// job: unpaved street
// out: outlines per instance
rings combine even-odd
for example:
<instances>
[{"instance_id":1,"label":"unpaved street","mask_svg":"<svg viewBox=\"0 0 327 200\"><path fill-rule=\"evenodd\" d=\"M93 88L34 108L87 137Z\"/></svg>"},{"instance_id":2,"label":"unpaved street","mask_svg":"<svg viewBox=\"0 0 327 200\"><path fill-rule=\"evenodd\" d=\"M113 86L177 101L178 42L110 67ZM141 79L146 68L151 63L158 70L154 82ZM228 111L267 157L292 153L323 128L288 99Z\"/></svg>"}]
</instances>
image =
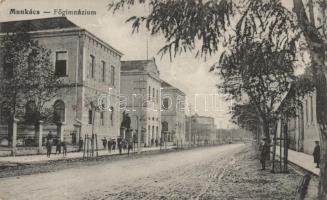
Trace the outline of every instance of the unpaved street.
<instances>
[{"instance_id":1,"label":"unpaved street","mask_svg":"<svg viewBox=\"0 0 327 200\"><path fill-rule=\"evenodd\" d=\"M0 179L0 199L107 199L205 199L235 199L227 197L223 192L227 192L230 195L237 191L236 185L231 185L233 181L225 179L229 173L231 178L236 173L231 173L231 169L236 167L241 168L238 160L244 151L248 151L249 147L243 144L235 144L197 149L191 150L150 156L133 159L127 159L90 166L82 166L75 168L60 170L55 172L16 177L4 178ZM292 178L298 180L297 176L293 175L295 177L287 177L288 181ZM284 187L285 191L289 191L281 182L279 187ZM260 187L267 182L256 184ZM256 167L251 167L254 172L257 171ZM252 198L257 199L254 192ZM255 184L254 180L249 184ZM247 196L244 192L243 198Z\"/></svg>"}]
</instances>

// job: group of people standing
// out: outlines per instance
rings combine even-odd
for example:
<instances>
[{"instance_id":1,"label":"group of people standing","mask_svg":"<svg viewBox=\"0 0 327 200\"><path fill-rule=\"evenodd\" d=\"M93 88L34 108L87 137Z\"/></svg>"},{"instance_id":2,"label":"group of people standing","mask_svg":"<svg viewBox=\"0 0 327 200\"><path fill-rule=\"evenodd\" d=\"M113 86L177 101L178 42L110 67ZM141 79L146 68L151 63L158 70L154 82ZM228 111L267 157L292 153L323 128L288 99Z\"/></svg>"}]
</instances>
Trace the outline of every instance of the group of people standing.
<instances>
[{"instance_id":1,"label":"group of people standing","mask_svg":"<svg viewBox=\"0 0 327 200\"><path fill-rule=\"evenodd\" d=\"M117 144L115 139L109 139L107 140L105 136L102 140L104 149L107 150L107 148L110 154L112 152L110 151L114 151L116 150L116 146Z\"/></svg>"},{"instance_id":2,"label":"group of people standing","mask_svg":"<svg viewBox=\"0 0 327 200\"><path fill-rule=\"evenodd\" d=\"M46 137L46 142L45 144L47 152L47 157L50 157L52 152L52 146L56 146L56 150L55 154L61 154L62 151L64 157L65 156L67 155L67 145L65 139L63 140L61 140L57 137L53 137L51 130Z\"/></svg>"},{"instance_id":3,"label":"group of people standing","mask_svg":"<svg viewBox=\"0 0 327 200\"><path fill-rule=\"evenodd\" d=\"M130 151L132 151L133 147L133 143L125 139L119 137L117 140L117 141L114 139L109 139L107 140L105 136L102 140L103 144L103 148L106 150L107 148L109 153L111 153L113 150L115 153L116 148L118 148L120 154L122 154L123 151L127 151L129 155Z\"/></svg>"}]
</instances>

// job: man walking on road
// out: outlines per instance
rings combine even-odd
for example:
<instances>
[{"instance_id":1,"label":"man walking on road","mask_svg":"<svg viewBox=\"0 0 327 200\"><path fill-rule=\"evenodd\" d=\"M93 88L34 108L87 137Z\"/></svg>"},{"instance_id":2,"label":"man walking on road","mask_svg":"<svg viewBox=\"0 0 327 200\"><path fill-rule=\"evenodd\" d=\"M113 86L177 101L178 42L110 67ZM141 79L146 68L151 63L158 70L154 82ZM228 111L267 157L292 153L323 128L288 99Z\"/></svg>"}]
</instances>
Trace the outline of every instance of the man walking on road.
<instances>
[{"instance_id":1,"label":"man walking on road","mask_svg":"<svg viewBox=\"0 0 327 200\"><path fill-rule=\"evenodd\" d=\"M320 160L320 148L319 141L315 141L316 145L313 152L314 162L314 163L318 164L316 166L316 168L319 168Z\"/></svg>"}]
</instances>

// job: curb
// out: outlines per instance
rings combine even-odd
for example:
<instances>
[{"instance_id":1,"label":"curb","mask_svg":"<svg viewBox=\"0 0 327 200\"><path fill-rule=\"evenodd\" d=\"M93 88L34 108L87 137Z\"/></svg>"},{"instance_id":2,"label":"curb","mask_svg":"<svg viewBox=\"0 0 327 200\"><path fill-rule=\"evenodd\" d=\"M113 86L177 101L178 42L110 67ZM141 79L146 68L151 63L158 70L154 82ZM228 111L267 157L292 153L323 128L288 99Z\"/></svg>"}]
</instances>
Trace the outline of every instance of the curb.
<instances>
[{"instance_id":1,"label":"curb","mask_svg":"<svg viewBox=\"0 0 327 200\"><path fill-rule=\"evenodd\" d=\"M288 162L289 166L295 170L297 172L301 173L301 175L309 174L310 175L314 177L318 177L316 178L320 177L320 176L309 170L297 164L295 164L295 163L288 160Z\"/></svg>"}]
</instances>

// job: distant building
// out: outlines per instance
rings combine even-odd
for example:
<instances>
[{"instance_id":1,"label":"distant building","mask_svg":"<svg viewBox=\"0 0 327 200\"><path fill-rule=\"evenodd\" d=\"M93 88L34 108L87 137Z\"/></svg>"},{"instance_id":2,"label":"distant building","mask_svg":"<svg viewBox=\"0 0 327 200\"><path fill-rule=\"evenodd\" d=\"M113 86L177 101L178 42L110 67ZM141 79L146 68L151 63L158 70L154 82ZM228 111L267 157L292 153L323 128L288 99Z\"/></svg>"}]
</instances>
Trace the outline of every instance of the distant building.
<instances>
[{"instance_id":1,"label":"distant building","mask_svg":"<svg viewBox=\"0 0 327 200\"><path fill-rule=\"evenodd\" d=\"M161 94L160 90L161 86L161 81L159 77L160 73L154 59L150 60L140 60L122 61L121 76L121 94L122 110L129 114L131 121L131 128L134 132L137 130L141 130L141 140L147 147L155 144L155 140L160 141L161 135Z\"/></svg>"},{"instance_id":2,"label":"distant building","mask_svg":"<svg viewBox=\"0 0 327 200\"><path fill-rule=\"evenodd\" d=\"M185 143L185 128L186 124L185 117L185 98L186 96L184 92L168 83L163 80L161 84L162 88L162 111L161 115L162 121L162 133L165 134L166 141L181 144Z\"/></svg>"},{"instance_id":3,"label":"distant building","mask_svg":"<svg viewBox=\"0 0 327 200\"><path fill-rule=\"evenodd\" d=\"M48 107L53 108L58 120L62 124L59 128L52 124L45 124L43 136L44 138L50 129L54 135L62 139L65 138L68 143L76 144L81 136L92 133L92 112L90 104L91 99L97 100L101 96L105 97L102 105L108 109L95 113L94 132L98 134L98 141L104 137L117 137L119 133L119 115L117 105L119 105L120 81L120 61L122 53L115 49L95 35L84 29L76 25L65 17L56 17L51 18L4 22L0 23L0 39L8 32L15 32L20 26L27 25L30 27L30 33L32 38L38 41L40 45L50 50L55 74L63 80L64 84L62 89L54 99L49 103ZM17 138L18 144L23 143L26 138L35 138L33 126L27 126L19 125ZM0 133L1 143L4 144L12 139L7 133L7 127L5 123L5 115L1 115L5 112L1 110L0 115ZM26 108L34 102L24 102ZM0 66L1 71L4 66ZM4 102L0 102L2 106Z\"/></svg>"},{"instance_id":4,"label":"distant building","mask_svg":"<svg viewBox=\"0 0 327 200\"><path fill-rule=\"evenodd\" d=\"M187 119L187 125L186 123L187 130L186 137L189 143L197 144L213 142L214 138L216 138L216 128L214 122L214 117L202 116L196 114L189 117ZM188 130L191 128L191 131Z\"/></svg>"}]
</instances>

